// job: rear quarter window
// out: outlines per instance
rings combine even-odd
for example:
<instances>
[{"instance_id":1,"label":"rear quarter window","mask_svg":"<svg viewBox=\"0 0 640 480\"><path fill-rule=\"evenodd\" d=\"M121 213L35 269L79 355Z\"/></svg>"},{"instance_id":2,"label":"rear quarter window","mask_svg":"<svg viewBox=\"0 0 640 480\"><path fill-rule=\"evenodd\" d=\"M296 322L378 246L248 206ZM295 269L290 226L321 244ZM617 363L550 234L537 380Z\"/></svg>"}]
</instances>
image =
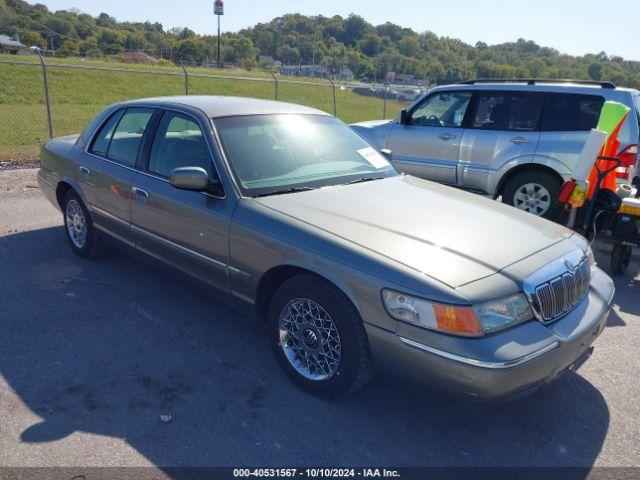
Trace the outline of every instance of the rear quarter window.
<instances>
[{"instance_id":1,"label":"rear quarter window","mask_svg":"<svg viewBox=\"0 0 640 480\"><path fill-rule=\"evenodd\" d=\"M597 126L601 110L605 100L603 96L591 95L565 94L548 94L542 124L542 131L557 131L561 132L580 131L589 131Z\"/></svg>"}]
</instances>

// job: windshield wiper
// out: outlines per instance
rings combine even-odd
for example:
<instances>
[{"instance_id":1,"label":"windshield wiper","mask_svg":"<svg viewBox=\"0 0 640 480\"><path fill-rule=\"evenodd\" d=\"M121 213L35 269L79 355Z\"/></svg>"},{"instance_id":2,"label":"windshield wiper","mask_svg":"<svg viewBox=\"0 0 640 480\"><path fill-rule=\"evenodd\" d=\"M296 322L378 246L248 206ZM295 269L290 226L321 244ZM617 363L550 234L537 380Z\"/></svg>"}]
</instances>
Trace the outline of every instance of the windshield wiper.
<instances>
[{"instance_id":1,"label":"windshield wiper","mask_svg":"<svg viewBox=\"0 0 640 480\"><path fill-rule=\"evenodd\" d=\"M281 195L294 193L306 191L315 190L315 188L309 187L296 187L294 188L274 191L256 195L255 194L254 198L270 196L277 195Z\"/></svg>"},{"instance_id":2,"label":"windshield wiper","mask_svg":"<svg viewBox=\"0 0 640 480\"><path fill-rule=\"evenodd\" d=\"M365 177L361 178L348 182L347 185L361 183L377 180L384 178L385 177Z\"/></svg>"}]
</instances>

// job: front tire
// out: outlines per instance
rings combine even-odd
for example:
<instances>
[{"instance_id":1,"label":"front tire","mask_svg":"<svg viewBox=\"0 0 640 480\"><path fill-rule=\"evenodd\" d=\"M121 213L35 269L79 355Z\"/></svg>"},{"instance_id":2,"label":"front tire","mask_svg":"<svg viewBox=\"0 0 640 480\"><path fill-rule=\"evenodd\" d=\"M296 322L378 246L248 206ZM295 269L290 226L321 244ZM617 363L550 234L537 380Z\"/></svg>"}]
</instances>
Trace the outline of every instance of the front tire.
<instances>
[{"instance_id":1,"label":"front tire","mask_svg":"<svg viewBox=\"0 0 640 480\"><path fill-rule=\"evenodd\" d=\"M95 258L100 256L107 250L107 246L101 240L98 233L94 228L91 216L80 198L75 191L69 190L66 194L63 201L63 215L65 226L65 235L74 253L84 258Z\"/></svg>"},{"instance_id":2,"label":"front tire","mask_svg":"<svg viewBox=\"0 0 640 480\"><path fill-rule=\"evenodd\" d=\"M519 209L547 219L554 220L561 214L561 206L557 200L562 184L561 180L554 175L548 172L538 170L518 173L508 180L504 187L502 195L504 203L515 207Z\"/></svg>"},{"instance_id":3,"label":"front tire","mask_svg":"<svg viewBox=\"0 0 640 480\"><path fill-rule=\"evenodd\" d=\"M617 275L624 275L626 272L631 262L632 254L632 247L625 245L619 244L615 244L615 245L612 251L610 262L610 267L612 274Z\"/></svg>"},{"instance_id":4,"label":"front tire","mask_svg":"<svg viewBox=\"0 0 640 480\"><path fill-rule=\"evenodd\" d=\"M322 278L309 274L304 274L292 278L284 283L273 296L268 313L269 331L273 349L280 366L297 385L314 394L327 397L340 397L353 392L365 385L373 375L373 365L366 334L360 315L349 299L334 286Z\"/></svg>"}]
</instances>

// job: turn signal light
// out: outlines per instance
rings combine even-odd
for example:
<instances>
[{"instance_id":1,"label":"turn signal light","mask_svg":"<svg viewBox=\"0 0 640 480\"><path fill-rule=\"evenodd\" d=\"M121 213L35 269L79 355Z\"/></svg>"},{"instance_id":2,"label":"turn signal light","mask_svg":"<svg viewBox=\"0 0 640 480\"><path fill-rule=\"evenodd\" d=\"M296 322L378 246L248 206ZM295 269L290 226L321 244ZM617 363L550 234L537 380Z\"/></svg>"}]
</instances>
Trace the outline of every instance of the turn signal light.
<instances>
[{"instance_id":1,"label":"turn signal light","mask_svg":"<svg viewBox=\"0 0 640 480\"><path fill-rule=\"evenodd\" d=\"M482 329L472 308L464 307L456 307L447 305L433 304L433 308L439 330L446 332L465 335L470 335L474 336L482 333Z\"/></svg>"}]
</instances>

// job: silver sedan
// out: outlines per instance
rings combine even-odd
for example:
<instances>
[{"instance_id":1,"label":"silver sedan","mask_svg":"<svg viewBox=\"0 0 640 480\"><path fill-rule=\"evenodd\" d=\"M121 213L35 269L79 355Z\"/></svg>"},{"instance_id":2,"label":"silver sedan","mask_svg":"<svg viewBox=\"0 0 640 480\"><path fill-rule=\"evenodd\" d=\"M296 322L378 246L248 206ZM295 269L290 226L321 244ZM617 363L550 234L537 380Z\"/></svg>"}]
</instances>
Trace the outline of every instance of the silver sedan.
<instances>
[{"instance_id":1,"label":"silver sedan","mask_svg":"<svg viewBox=\"0 0 640 480\"><path fill-rule=\"evenodd\" d=\"M595 265L587 240L564 228L507 206L425 180L398 174L386 159L343 123L324 112L289 104L249 99L193 96L139 100L113 105L94 118L82 134L51 140L44 146L39 181L50 201L62 210L69 244L78 255L92 259L114 246L175 268L209 288L227 294L239 306L265 320L276 357L285 372L300 386L322 396L344 395L364 385L376 370L390 370L474 397L501 397L523 394L582 364L606 321L614 289L611 280Z\"/></svg>"}]
</instances>

